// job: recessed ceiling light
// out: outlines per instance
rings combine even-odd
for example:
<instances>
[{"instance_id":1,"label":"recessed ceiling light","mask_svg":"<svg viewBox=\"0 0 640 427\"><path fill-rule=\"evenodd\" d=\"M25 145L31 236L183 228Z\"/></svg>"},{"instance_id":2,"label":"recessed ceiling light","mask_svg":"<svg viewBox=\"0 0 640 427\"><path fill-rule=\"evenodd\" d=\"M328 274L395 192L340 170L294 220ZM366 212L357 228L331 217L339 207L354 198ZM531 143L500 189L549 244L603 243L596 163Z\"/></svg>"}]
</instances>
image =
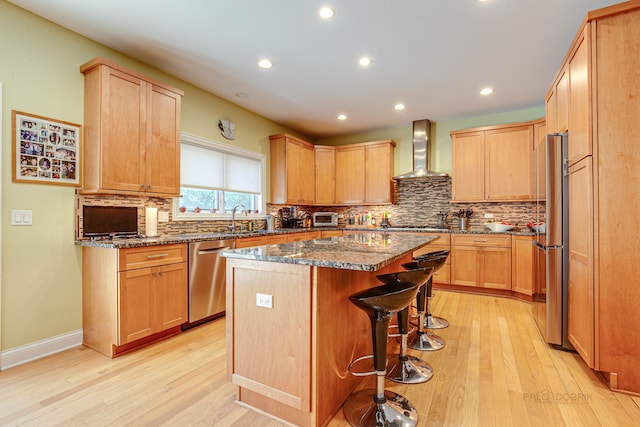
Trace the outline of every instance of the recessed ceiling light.
<instances>
[{"instance_id":1,"label":"recessed ceiling light","mask_svg":"<svg viewBox=\"0 0 640 427\"><path fill-rule=\"evenodd\" d=\"M345 114L341 114L337 116L337 119L343 121L347 119L347 116Z\"/></svg>"},{"instance_id":2,"label":"recessed ceiling light","mask_svg":"<svg viewBox=\"0 0 640 427\"><path fill-rule=\"evenodd\" d=\"M359 64L362 66L368 66L372 64L372 62L371 58L367 57L363 57L359 60Z\"/></svg>"},{"instance_id":3,"label":"recessed ceiling light","mask_svg":"<svg viewBox=\"0 0 640 427\"><path fill-rule=\"evenodd\" d=\"M330 19L334 17L335 15L335 11L332 7L325 6L320 9L319 14L321 18L326 19Z\"/></svg>"},{"instance_id":4,"label":"recessed ceiling light","mask_svg":"<svg viewBox=\"0 0 640 427\"><path fill-rule=\"evenodd\" d=\"M245 92L236 92L234 95L239 98L248 98L249 96L249 94Z\"/></svg>"},{"instance_id":5,"label":"recessed ceiling light","mask_svg":"<svg viewBox=\"0 0 640 427\"><path fill-rule=\"evenodd\" d=\"M394 106L395 111L396 110L403 110L405 109L405 105L401 103L399 103Z\"/></svg>"},{"instance_id":6,"label":"recessed ceiling light","mask_svg":"<svg viewBox=\"0 0 640 427\"><path fill-rule=\"evenodd\" d=\"M487 95L492 94L495 90L495 89L487 87L488 88L483 88L480 92L481 95Z\"/></svg>"},{"instance_id":7,"label":"recessed ceiling light","mask_svg":"<svg viewBox=\"0 0 640 427\"><path fill-rule=\"evenodd\" d=\"M264 69L268 69L273 67L273 63L269 60L267 59L263 59L258 62L258 66Z\"/></svg>"}]
</instances>

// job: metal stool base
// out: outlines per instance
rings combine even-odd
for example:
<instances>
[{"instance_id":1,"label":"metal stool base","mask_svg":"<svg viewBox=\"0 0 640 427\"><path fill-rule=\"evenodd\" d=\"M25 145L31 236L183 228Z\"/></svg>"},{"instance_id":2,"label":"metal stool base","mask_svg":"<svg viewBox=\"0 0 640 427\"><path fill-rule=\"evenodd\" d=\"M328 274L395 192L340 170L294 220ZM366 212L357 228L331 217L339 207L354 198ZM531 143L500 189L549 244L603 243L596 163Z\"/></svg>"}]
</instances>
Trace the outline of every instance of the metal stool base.
<instances>
[{"instance_id":1,"label":"metal stool base","mask_svg":"<svg viewBox=\"0 0 640 427\"><path fill-rule=\"evenodd\" d=\"M449 322L445 319L441 317L428 315L425 319L424 326L425 328L434 329L443 329L448 327L449 326Z\"/></svg>"},{"instance_id":2,"label":"metal stool base","mask_svg":"<svg viewBox=\"0 0 640 427\"><path fill-rule=\"evenodd\" d=\"M415 427L418 419L418 413L414 406L404 397L391 391L383 390L387 402L379 404L373 400L377 390L371 389L365 389L351 394L344 404L343 409L346 419L350 425L358 427Z\"/></svg>"},{"instance_id":3,"label":"metal stool base","mask_svg":"<svg viewBox=\"0 0 640 427\"><path fill-rule=\"evenodd\" d=\"M427 382L433 377L434 373L433 368L428 363L421 359L413 356L407 356L408 360L404 361L398 360L399 355L389 355L388 360L396 359L395 363L387 368L386 378L395 382L406 384L415 384Z\"/></svg>"},{"instance_id":4,"label":"metal stool base","mask_svg":"<svg viewBox=\"0 0 640 427\"><path fill-rule=\"evenodd\" d=\"M413 349L423 351L435 351L440 350L444 348L445 344L444 340L440 337L428 331L422 333L419 332L412 336L409 341L408 346Z\"/></svg>"}]
</instances>

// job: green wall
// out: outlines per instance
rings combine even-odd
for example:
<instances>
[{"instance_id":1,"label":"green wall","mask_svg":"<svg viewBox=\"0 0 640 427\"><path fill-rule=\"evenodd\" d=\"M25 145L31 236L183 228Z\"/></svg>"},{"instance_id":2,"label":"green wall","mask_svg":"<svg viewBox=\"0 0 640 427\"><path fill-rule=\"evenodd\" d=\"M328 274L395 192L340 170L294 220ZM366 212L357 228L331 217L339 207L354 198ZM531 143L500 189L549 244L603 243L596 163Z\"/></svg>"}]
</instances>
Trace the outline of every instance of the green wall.
<instances>
[{"instance_id":1,"label":"green wall","mask_svg":"<svg viewBox=\"0 0 640 427\"><path fill-rule=\"evenodd\" d=\"M32 14L5 1L0 0L0 81L3 87L2 117L2 267L0 309L0 350L5 350L81 329L81 249L74 245L74 188L51 185L12 183L11 109L79 124L83 124L83 76L79 71L79 66L98 55L183 90L185 94L182 106L182 131L226 143L220 135L217 123L223 117L236 123L236 139L232 144L268 155L269 135L292 131L267 119L103 46ZM29 209L33 211L33 227L10 226L11 209Z\"/></svg>"},{"instance_id":2,"label":"green wall","mask_svg":"<svg viewBox=\"0 0 640 427\"><path fill-rule=\"evenodd\" d=\"M452 164L451 155L451 144L450 131L485 126L534 120L545 116L544 102L541 93L540 107L495 114L477 116L459 119L436 122L432 122L432 137L431 150L429 158L429 168L435 171L451 173ZM369 141L391 139L396 142L395 155L395 174L398 175L412 170L413 166L412 159L412 126L410 122L406 127L391 128L324 139L316 141L317 144L330 145L334 146Z\"/></svg>"}]
</instances>

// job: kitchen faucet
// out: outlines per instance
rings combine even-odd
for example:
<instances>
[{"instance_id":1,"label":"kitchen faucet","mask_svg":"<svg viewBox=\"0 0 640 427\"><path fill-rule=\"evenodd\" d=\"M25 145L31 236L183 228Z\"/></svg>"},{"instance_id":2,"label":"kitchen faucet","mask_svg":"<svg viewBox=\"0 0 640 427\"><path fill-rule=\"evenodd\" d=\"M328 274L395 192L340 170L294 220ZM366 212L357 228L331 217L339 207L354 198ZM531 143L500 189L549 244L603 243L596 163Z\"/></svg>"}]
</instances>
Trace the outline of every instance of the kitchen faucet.
<instances>
[{"instance_id":1,"label":"kitchen faucet","mask_svg":"<svg viewBox=\"0 0 640 427\"><path fill-rule=\"evenodd\" d=\"M232 234L236 232L235 223L235 216L237 208L241 207L246 217L247 213L246 208L243 204L238 204L233 207L232 212L232 225L228 226ZM242 231L244 226L240 225L240 226L240 231Z\"/></svg>"}]
</instances>

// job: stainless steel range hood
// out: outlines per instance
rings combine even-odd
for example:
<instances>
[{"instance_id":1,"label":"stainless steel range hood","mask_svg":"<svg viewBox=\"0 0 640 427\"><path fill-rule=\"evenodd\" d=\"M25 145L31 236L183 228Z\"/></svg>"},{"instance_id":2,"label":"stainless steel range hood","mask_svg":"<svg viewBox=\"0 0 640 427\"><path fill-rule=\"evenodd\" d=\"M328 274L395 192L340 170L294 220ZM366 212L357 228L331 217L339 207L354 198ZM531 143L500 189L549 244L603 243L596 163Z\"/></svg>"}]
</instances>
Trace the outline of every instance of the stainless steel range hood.
<instances>
[{"instance_id":1,"label":"stainless steel range hood","mask_svg":"<svg viewBox=\"0 0 640 427\"><path fill-rule=\"evenodd\" d=\"M432 123L427 119L415 121L413 123L413 171L394 177L395 180L420 178L423 177L428 177L439 178L448 177L448 174L440 172L436 172L428 170L428 160L431 135L430 128Z\"/></svg>"}]
</instances>

